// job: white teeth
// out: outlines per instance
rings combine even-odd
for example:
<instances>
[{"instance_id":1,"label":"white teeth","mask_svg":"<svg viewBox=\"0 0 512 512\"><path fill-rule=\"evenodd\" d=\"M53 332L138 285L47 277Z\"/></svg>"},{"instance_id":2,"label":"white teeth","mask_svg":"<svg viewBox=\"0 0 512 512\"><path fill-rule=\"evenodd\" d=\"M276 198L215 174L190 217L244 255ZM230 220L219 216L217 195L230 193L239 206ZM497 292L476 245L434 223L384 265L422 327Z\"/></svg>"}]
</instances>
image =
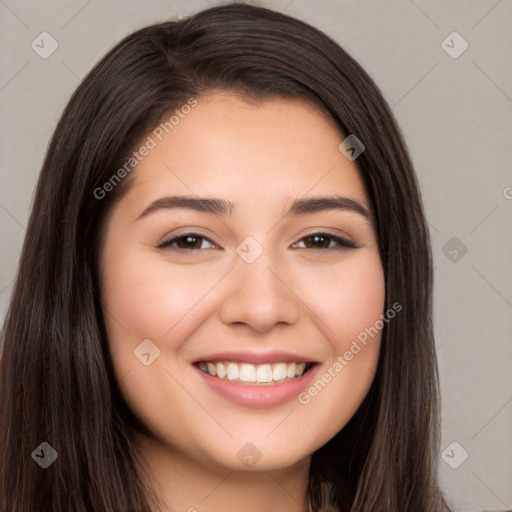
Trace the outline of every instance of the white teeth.
<instances>
[{"instance_id":1,"label":"white teeth","mask_svg":"<svg viewBox=\"0 0 512 512\"><path fill-rule=\"evenodd\" d=\"M227 376L228 380L235 380L239 378L239 369L238 364L234 363L228 363L227 370Z\"/></svg>"},{"instance_id":2,"label":"white teeth","mask_svg":"<svg viewBox=\"0 0 512 512\"><path fill-rule=\"evenodd\" d=\"M220 363L215 363L217 364L211 363L215 365L216 369L217 376L222 379L226 378L227 373L224 365L221 361ZM211 371L210 373L209 371L210 375L215 376Z\"/></svg>"},{"instance_id":3,"label":"white teeth","mask_svg":"<svg viewBox=\"0 0 512 512\"><path fill-rule=\"evenodd\" d=\"M257 380L257 376L255 367L251 364L241 364L240 366L239 375L239 379L246 382L255 382L260 379L258 378Z\"/></svg>"},{"instance_id":4,"label":"white teeth","mask_svg":"<svg viewBox=\"0 0 512 512\"><path fill-rule=\"evenodd\" d=\"M287 363L283 362L271 364L263 364L255 365L247 363L240 363L225 361L221 362L201 362L198 364L199 368L213 377L246 383L266 384L280 382L288 379L292 379L303 375L306 368L306 363Z\"/></svg>"},{"instance_id":5,"label":"white teeth","mask_svg":"<svg viewBox=\"0 0 512 512\"><path fill-rule=\"evenodd\" d=\"M272 368L270 364L264 364L262 365L258 365L257 370L257 381L260 382L272 382L273 376Z\"/></svg>"},{"instance_id":6,"label":"white teeth","mask_svg":"<svg viewBox=\"0 0 512 512\"><path fill-rule=\"evenodd\" d=\"M292 363L287 366L287 377L289 378L293 378L296 374L296 363Z\"/></svg>"},{"instance_id":7,"label":"white teeth","mask_svg":"<svg viewBox=\"0 0 512 512\"><path fill-rule=\"evenodd\" d=\"M215 376L216 376L217 373L216 366L214 363L208 362L207 365L207 371L210 375Z\"/></svg>"},{"instance_id":8,"label":"white teeth","mask_svg":"<svg viewBox=\"0 0 512 512\"><path fill-rule=\"evenodd\" d=\"M273 380L276 381L282 380L286 378L287 374L287 367L285 363L278 363L274 365L273 372Z\"/></svg>"}]
</instances>

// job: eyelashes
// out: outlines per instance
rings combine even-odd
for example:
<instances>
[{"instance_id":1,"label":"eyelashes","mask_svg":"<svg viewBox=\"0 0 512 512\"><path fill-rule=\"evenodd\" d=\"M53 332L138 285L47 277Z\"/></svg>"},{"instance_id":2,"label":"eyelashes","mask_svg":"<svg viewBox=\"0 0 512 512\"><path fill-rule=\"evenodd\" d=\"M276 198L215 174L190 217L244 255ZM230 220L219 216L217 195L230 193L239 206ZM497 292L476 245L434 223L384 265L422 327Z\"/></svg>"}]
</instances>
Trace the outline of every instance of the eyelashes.
<instances>
[{"instance_id":1,"label":"eyelashes","mask_svg":"<svg viewBox=\"0 0 512 512\"><path fill-rule=\"evenodd\" d=\"M339 236L324 232L316 232L307 235L291 245L295 249L305 249L317 251L328 251L350 249L357 249L358 245L349 240ZM218 248L210 239L201 234L190 232L160 242L157 248L162 249L169 249L190 252L194 252L207 249ZM201 247L203 241L207 241L208 247ZM299 247L299 243L306 241L305 247Z\"/></svg>"},{"instance_id":2,"label":"eyelashes","mask_svg":"<svg viewBox=\"0 0 512 512\"><path fill-rule=\"evenodd\" d=\"M170 239L162 241L158 246L158 248L169 248L187 250L189 251L202 249L199 247L194 247L194 242L197 246L197 240L207 240L212 247L207 247L210 248L216 247L211 240L204 236L196 233L186 233ZM179 247L179 244L183 242L185 243L185 247ZM178 247L172 247L174 243L178 243Z\"/></svg>"},{"instance_id":3,"label":"eyelashes","mask_svg":"<svg viewBox=\"0 0 512 512\"><path fill-rule=\"evenodd\" d=\"M339 250L348 248L351 249L355 249L359 247L353 242L345 238L328 233L320 232L316 232L308 235L292 245L293 247L297 247L297 243L307 240L315 244L318 243L321 245L327 241L327 247L320 246L310 248L314 250ZM334 242L335 246L331 246L332 242ZM305 247L307 250L311 247Z\"/></svg>"}]
</instances>

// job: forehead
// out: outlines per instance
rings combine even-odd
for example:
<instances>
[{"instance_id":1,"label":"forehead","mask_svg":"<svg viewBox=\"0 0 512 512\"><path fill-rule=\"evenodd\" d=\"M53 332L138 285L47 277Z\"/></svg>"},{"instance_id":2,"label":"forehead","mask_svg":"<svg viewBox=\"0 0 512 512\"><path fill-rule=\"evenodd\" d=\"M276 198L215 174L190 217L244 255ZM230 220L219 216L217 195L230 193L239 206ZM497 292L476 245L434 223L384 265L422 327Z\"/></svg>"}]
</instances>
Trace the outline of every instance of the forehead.
<instances>
[{"instance_id":1,"label":"forehead","mask_svg":"<svg viewBox=\"0 0 512 512\"><path fill-rule=\"evenodd\" d=\"M345 158L338 148L343 139L329 115L316 106L301 100L274 98L255 103L231 93L219 93L197 100L196 106L173 118L174 124L162 125L148 134L152 148L133 170L133 183L128 195L151 199L166 192L216 196L251 201L257 198L261 202L273 200L282 201L283 196L293 197L328 192L339 192L364 202L366 196L356 163ZM163 124L168 119L164 115Z\"/></svg>"}]
</instances>

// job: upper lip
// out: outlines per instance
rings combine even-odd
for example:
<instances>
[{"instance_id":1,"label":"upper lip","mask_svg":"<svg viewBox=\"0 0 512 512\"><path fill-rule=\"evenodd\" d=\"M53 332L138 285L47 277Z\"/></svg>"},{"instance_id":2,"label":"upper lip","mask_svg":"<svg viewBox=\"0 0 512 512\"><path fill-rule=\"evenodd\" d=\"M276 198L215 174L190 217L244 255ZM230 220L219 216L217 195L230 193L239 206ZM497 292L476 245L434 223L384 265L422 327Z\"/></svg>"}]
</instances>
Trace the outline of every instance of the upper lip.
<instances>
[{"instance_id":1,"label":"upper lip","mask_svg":"<svg viewBox=\"0 0 512 512\"><path fill-rule=\"evenodd\" d=\"M311 358L298 355L290 352L280 351L246 351L233 351L219 352L205 356L195 360L194 363L214 361L227 361L243 363L258 364L285 362L290 362L318 363Z\"/></svg>"}]
</instances>

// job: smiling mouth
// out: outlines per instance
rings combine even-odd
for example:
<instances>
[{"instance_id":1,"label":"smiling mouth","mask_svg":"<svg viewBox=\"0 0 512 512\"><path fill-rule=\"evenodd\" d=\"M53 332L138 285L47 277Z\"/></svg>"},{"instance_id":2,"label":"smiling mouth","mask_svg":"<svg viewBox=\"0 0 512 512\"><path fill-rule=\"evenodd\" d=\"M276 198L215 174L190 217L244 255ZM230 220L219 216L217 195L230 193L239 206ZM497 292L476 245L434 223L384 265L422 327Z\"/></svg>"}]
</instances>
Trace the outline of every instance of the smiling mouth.
<instances>
[{"instance_id":1,"label":"smiling mouth","mask_svg":"<svg viewBox=\"0 0 512 512\"><path fill-rule=\"evenodd\" d=\"M294 363L296 362L287 363L283 362L260 364L241 363L229 361L201 361L195 364L200 370L214 378L245 384L258 385L273 385L297 379L301 377L309 371L316 363L308 362Z\"/></svg>"}]
</instances>

